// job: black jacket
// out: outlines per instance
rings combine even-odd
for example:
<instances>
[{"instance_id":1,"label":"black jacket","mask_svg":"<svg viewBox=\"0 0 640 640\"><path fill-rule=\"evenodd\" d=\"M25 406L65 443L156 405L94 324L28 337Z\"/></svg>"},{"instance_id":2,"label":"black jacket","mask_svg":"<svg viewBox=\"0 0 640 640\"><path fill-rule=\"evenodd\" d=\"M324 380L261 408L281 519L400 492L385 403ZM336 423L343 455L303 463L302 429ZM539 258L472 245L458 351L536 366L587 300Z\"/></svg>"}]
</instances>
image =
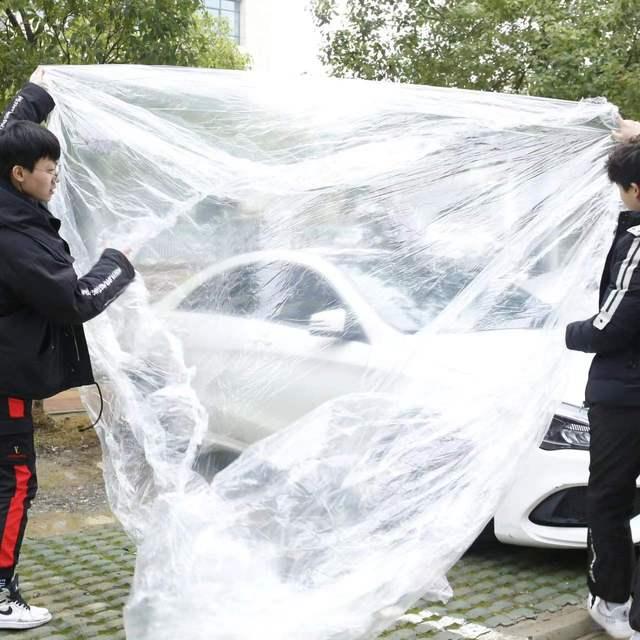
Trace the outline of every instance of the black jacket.
<instances>
[{"instance_id":1,"label":"black jacket","mask_svg":"<svg viewBox=\"0 0 640 640\"><path fill-rule=\"evenodd\" d=\"M93 375L82 323L96 316L125 289L135 276L134 268L122 253L114 249L106 249L99 260L87 274L78 279L68 245L58 234L61 223L43 205L20 193L9 182L0 180L0 394L30 399L48 397L65 389L93 383ZM29 83L12 102L0 122L1 130L14 118L39 122L45 118L55 104L45 89Z\"/></svg>"},{"instance_id":2,"label":"black jacket","mask_svg":"<svg viewBox=\"0 0 640 640\"><path fill-rule=\"evenodd\" d=\"M589 373L585 396L586 405L600 404L616 406L640 406L640 212L622 212L619 218L613 241L606 260L600 284L599 301L600 313L586 320L569 324L566 330L566 346L571 349L595 354Z\"/></svg>"}]
</instances>

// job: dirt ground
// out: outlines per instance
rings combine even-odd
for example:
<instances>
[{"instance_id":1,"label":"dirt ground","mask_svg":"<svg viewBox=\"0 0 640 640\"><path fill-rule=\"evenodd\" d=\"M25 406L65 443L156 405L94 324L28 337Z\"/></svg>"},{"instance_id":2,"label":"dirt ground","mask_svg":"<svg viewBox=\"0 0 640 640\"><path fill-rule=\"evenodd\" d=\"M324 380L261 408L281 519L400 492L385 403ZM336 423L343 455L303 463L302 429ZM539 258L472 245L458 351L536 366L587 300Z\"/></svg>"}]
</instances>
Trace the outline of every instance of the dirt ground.
<instances>
[{"instance_id":1,"label":"dirt ground","mask_svg":"<svg viewBox=\"0 0 640 640\"><path fill-rule=\"evenodd\" d=\"M90 424L88 417L81 413L53 415L55 425L51 428L37 428L35 434L39 490L30 511L27 534L33 537L60 534L96 526L102 526L116 522L107 503L102 472L101 449L94 429L78 430Z\"/></svg>"}]
</instances>

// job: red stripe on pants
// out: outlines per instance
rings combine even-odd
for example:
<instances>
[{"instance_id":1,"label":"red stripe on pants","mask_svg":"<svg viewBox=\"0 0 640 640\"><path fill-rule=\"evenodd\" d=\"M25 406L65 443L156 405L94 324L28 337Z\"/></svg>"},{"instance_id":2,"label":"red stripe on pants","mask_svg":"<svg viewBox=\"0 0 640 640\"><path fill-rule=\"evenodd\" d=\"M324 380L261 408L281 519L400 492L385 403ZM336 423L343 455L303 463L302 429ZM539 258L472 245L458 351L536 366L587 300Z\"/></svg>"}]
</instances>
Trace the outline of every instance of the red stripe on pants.
<instances>
[{"instance_id":1,"label":"red stripe on pants","mask_svg":"<svg viewBox=\"0 0 640 640\"><path fill-rule=\"evenodd\" d=\"M0 545L0 567L11 567L15 564L14 559L15 550L25 510L25 503L27 495L28 482L31 477L31 473L27 465L18 465L14 467L16 479L16 487L14 495L11 499L6 519L5 527Z\"/></svg>"},{"instance_id":2,"label":"red stripe on pants","mask_svg":"<svg viewBox=\"0 0 640 640\"><path fill-rule=\"evenodd\" d=\"M9 415L10 418L25 418L25 404L24 400L18 398L14 398L8 397Z\"/></svg>"}]
</instances>

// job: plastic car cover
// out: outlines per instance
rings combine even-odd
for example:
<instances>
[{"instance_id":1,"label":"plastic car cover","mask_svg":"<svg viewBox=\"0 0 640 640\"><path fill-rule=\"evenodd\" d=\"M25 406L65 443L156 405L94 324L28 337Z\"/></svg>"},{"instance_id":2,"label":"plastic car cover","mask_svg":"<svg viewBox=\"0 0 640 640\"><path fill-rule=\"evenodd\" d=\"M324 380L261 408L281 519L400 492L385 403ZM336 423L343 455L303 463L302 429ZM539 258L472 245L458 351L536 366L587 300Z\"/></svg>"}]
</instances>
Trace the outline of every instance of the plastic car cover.
<instances>
[{"instance_id":1,"label":"plastic car cover","mask_svg":"<svg viewBox=\"0 0 640 640\"><path fill-rule=\"evenodd\" d=\"M125 614L126 633L137 640L183 637L195 639L339 640L372 637L419 598L449 598L446 574L492 516L524 453L539 443L577 364L563 347L563 324L596 312L596 275L618 206L603 170L616 110L604 100L573 102L437 88L326 79L261 77L247 73L188 69L102 66L46 68L44 82L58 104L48 124L62 141L61 183L52 205L83 271L106 245L131 250L139 277L127 293L87 327L93 360L106 400L99 432L105 459L105 480L112 509L138 545L135 579ZM83 396L95 417L99 405L91 388ZM247 447L233 464L231 451Z\"/></svg>"}]
</instances>

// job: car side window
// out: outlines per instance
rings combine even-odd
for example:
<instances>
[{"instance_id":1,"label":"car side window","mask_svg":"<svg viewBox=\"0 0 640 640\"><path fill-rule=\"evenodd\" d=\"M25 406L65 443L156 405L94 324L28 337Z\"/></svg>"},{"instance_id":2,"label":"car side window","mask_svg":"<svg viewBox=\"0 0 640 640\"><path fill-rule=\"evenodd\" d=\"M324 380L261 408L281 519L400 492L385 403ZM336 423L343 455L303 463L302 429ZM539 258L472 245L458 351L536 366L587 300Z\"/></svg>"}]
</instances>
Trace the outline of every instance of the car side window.
<instances>
[{"instance_id":1,"label":"car side window","mask_svg":"<svg viewBox=\"0 0 640 640\"><path fill-rule=\"evenodd\" d=\"M336 309L343 309L347 312L348 324L344 338L348 340L367 341L364 332L351 311L328 280L319 273L307 267L283 262L274 262L263 265L257 273L257 278L261 299L256 314L262 319L298 327L306 328L315 313Z\"/></svg>"},{"instance_id":2,"label":"car side window","mask_svg":"<svg viewBox=\"0 0 640 640\"><path fill-rule=\"evenodd\" d=\"M255 265L246 265L217 275L205 282L189 294L181 303L178 308L184 311L211 312L230 315L253 315L257 307L256 270Z\"/></svg>"},{"instance_id":3,"label":"car side window","mask_svg":"<svg viewBox=\"0 0 640 640\"><path fill-rule=\"evenodd\" d=\"M295 325L307 325L312 315L319 312L334 309L344 308L344 304L337 293L327 280L319 274L305 267L283 263L270 263L267 267L264 274L265 278L257 277L264 282L261 288L263 296L262 310L264 319Z\"/></svg>"},{"instance_id":4,"label":"car side window","mask_svg":"<svg viewBox=\"0 0 640 640\"><path fill-rule=\"evenodd\" d=\"M248 264L219 274L199 286L184 299L178 308L184 311L206 312L248 317L300 327L308 326L311 316L320 312L335 309L345 309L352 318L346 335L347 339L366 341L363 331L349 312L348 308L330 283L320 274L306 267L281 261Z\"/></svg>"}]
</instances>

